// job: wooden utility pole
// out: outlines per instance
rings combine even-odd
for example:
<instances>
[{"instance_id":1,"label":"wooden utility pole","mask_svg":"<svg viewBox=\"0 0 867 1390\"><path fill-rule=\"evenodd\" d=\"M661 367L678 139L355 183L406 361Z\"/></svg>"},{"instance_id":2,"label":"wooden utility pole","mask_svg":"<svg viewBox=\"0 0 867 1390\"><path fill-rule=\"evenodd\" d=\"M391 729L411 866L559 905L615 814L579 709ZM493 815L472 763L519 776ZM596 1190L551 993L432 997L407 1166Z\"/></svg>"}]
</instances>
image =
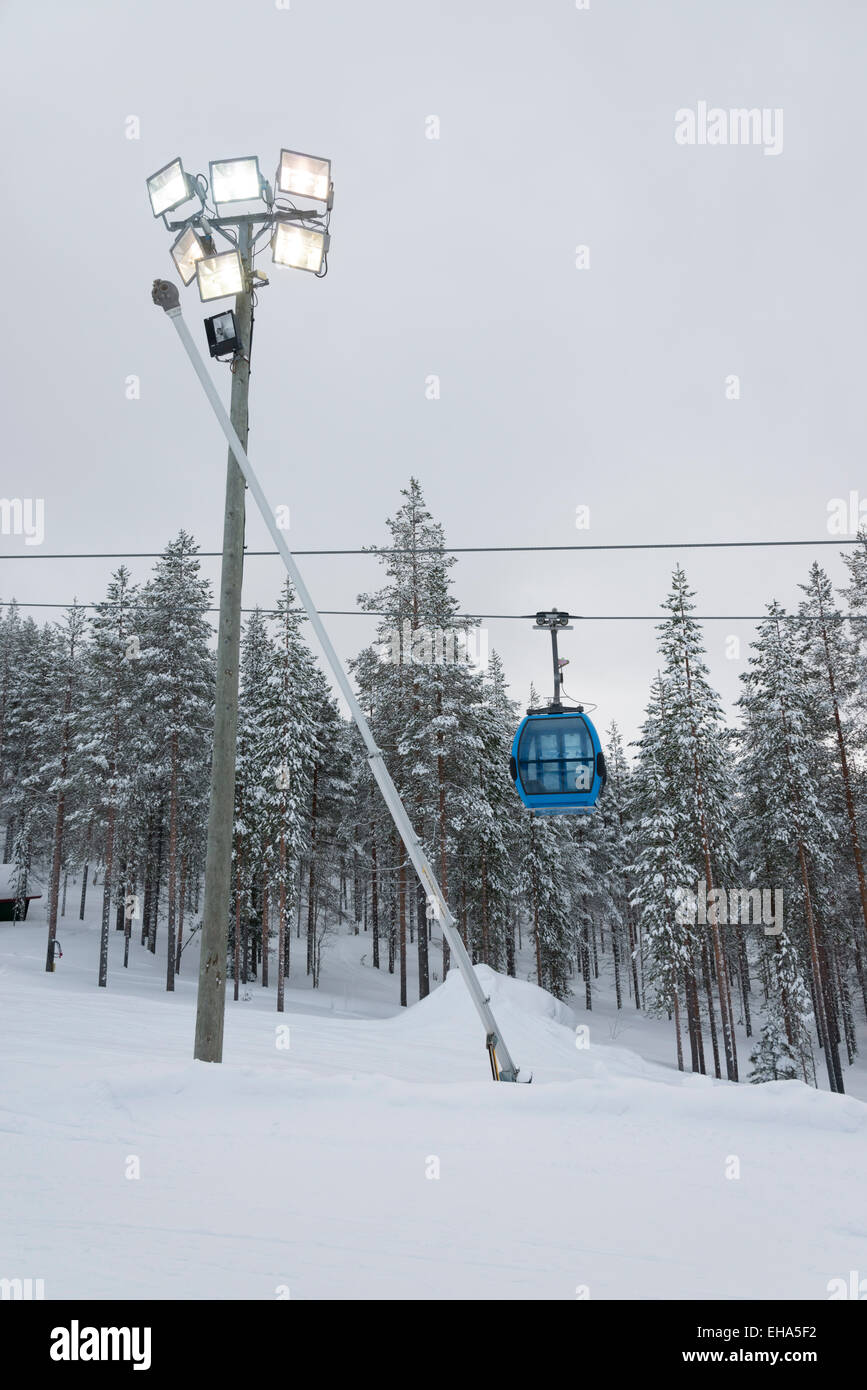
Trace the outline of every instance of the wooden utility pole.
<instances>
[{"instance_id":1,"label":"wooden utility pole","mask_svg":"<svg viewBox=\"0 0 867 1390\"><path fill-rule=\"evenodd\" d=\"M231 448L228 453L222 561L214 726L200 964L194 1057L201 1061L222 1062L226 982L227 939L230 904L236 744L238 711L243 561L245 526L245 480ZM248 404L252 318L252 228L249 220L238 227L239 249L244 270L244 290L235 297L235 315L242 350L234 365L230 409L231 423L246 450L248 435Z\"/></svg>"}]
</instances>

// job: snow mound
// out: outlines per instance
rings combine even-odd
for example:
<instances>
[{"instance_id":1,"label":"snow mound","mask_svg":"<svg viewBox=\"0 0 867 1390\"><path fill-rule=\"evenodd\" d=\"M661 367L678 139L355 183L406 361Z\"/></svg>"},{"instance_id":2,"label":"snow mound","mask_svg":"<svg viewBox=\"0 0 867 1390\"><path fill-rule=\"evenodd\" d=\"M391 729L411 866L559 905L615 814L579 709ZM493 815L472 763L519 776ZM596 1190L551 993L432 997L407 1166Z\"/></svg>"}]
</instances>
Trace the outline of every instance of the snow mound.
<instances>
[{"instance_id":1,"label":"snow mound","mask_svg":"<svg viewBox=\"0 0 867 1390\"><path fill-rule=\"evenodd\" d=\"M282 1287L295 1299L566 1299L586 1285L592 1298L827 1298L829 1281L867 1266L862 1188L867 1155L867 1106L794 1083L739 1087L650 1062L606 1039L607 1020L584 1014L578 1035L572 1010L533 985L476 967L511 1053L532 1085L493 1085L480 1021L457 971L423 1002L387 1019L332 1012L326 996L276 1015L266 990L228 1008L223 1066L192 1061L195 988L188 974L173 997L153 992L145 961L139 976L113 976L113 989L96 991L92 968L45 975L38 944L22 930L0 976L0 1006L5 1020L3 1117L0 1123L0 1225L5 1269L45 1281L46 1298L272 1299ZM363 985L346 978L355 1006ZM76 935L67 929L73 966Z\"/></svg>"}]
</instances>

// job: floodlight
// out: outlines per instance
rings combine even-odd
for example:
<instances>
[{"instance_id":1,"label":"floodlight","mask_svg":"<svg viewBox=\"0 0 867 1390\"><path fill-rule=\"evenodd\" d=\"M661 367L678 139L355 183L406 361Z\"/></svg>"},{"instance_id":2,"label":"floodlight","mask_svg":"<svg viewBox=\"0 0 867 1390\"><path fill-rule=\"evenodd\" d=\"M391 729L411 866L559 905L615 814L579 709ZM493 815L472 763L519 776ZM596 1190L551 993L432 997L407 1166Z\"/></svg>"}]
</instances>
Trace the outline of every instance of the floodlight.
<instances>
[{"instance_id":1,"label":"floodlight","mask_svg":"<svg viewBox=\"0 0 867 1390\"><path fill-rule=\"evenodd\" d=\"M330 246L330 237L323 231L318 231L290 223L279 223L271 242L273 262L277 264L316 273L320 271L325 253Z\"/></svg>"},{"instance_id":2,"label":"floodlight","mask_svg":"<svg viewBox=\"0 0 867 1390\"><path fill-rule=\"evenodd\" d=\"M228 310L205 320L206 337L211 358L241 351L242 346L233 310Z\"/></svg>"},{"instance_id":3,"label":"floodlight","mask_svg":"<svg viewBox=\"0 0 867 1390\"><path fill-rule=\"evenodd\" d=\"M201 301L206 302L242 292L244 287L243 271L240 256L236 249L213 256L196 260L196 273Z\"/></svg>"},{"instance_id":4,"label":"floodlight","mask_svg":"<svg viewBox=\"0 0 867 1390\"><path fill-rule=\"evenodd\" d=\"M278 192L303 197L327 203L329 199L331 183L331 160L306 155L283 149L281 153L277 182Z\"/></svg>"},{"instance_id":5,"label":"floodlight","mask_svg":"<svg viewBox=\"0 0 867 1390\"><path fill-rule=\"evenodd\" d=\"M215 204L222 204L260 199L262 183L257 156L213 162L210 162L210 179L212 196Z\"/></svg>"},{"instance_id":6,"label":"floodlight","mask_svg":"<svg viewBox=\"0 0 867 1390\"><path fill-rule=\"evenodd\" d=\"M193 192L190 177L184 170L179 157L147 179L147 188L154 216L160 216L187 201L193 196Z\"/></svg>"},{"instance_id":7,"label":"floodlight","mask_svg":"<svg viewBox=\"0 0 867 1390\"><path fill-rule=\"evenodd\" d=\"M192 227L188 227L180 235L171 248L171 254L184 285L188 286L196 276L196 262L205 257L213 257L216 252L211 237L200 234Z\"/></svg>"}]
</instances>

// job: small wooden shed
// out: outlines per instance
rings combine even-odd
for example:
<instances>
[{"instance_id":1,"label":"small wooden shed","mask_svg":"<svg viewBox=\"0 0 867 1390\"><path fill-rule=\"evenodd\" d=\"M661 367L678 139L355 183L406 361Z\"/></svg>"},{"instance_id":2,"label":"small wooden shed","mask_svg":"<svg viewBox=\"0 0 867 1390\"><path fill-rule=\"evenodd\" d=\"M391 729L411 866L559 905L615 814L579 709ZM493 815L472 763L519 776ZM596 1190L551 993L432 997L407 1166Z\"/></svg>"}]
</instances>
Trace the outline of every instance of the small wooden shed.
<instances>
[{"instance_id":1,"label":"small wooden shed","mask_svg":"<svg viewBox=\"0 0 867 1390\"><path fill-rule=\"evenodd\" d=\"M17 866L13 863L2 863L0 867L0 922L15 920L16 894L18 875ZM36 881L32 876L28 874L28 881L18 919L22 920L26 918L30 900L41 898L42 894Z\"/></svg>"}]
</instances>

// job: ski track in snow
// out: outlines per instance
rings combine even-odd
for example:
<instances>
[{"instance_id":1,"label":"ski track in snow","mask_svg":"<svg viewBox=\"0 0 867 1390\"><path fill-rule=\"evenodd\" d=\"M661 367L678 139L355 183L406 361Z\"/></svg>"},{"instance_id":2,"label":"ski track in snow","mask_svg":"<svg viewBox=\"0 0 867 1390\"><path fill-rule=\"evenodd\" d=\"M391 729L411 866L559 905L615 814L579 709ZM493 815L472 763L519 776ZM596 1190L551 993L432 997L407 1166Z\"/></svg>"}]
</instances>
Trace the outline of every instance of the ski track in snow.
<instances>
[{"instance_id":1,"label":"ski track in snow","mask_svg":"<svg viewBox=\"0 0 867 1390\"><path fill-rule=\"evenodd\" d=\"M671 1025L613 1009L604 987L592 1014L563 1005L533 985L478 968L505 1037L531 1086L492 1085L480 1024L457 972L420 1005L398 1011L396 976L372 970L369 937L344 936L330 941L319 992L290 979L283 1016L256 980L240 989L249 999L228 1002L223 1066L192 1062L197 944L185 953L175 996L164 994L164 934L154 959L133 939L130 970L122 970L123 936L111 931L108 990L96 989L97 923L61 922L62 958L54 975L43 973L46 930L38 912L31 923L0 925L0 987L4 1059L0 1122L0 1277L44 1278L46 1298L274 1298L281 1286L300 1299L573 1299L584 1285L592 1298L826 1298L828 1280L867 1270L863 1174L867 1165L867 1105L793 1083L735 1086L675 1070ZM590 1024L590 1048L575 1048L575 1022ZM846 1072L847 1087L865 1094L863 1067ZM278 1025L290 1026L290 1050L276 1047ZM140 1159L140 1179L124 1176L131 1155ZM740 1178L725 1177L731 1156L740 1160ZM748 1070L748 1043L739 1038L742 1074ZM432 1156L440 1161L439 1179L425 1177Z\"/></svg>"}]
</instances>

